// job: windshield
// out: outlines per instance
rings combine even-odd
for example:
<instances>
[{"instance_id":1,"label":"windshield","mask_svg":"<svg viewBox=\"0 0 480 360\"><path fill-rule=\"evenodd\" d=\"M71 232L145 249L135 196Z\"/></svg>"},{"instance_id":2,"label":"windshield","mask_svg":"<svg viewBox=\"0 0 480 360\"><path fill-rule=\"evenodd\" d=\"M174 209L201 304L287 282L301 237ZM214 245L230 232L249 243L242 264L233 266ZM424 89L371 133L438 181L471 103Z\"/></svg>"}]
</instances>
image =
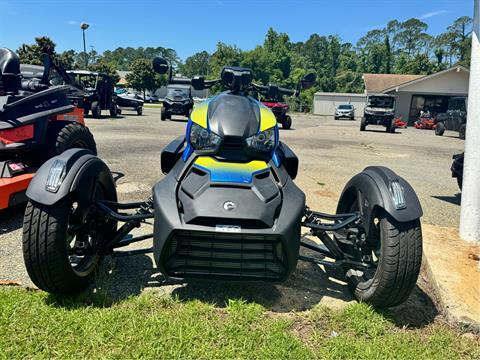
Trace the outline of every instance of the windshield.
<instances>
[{"instance_id":1,"label":"windshield","mask_svg":"<svg viewBox=\"0 0 480 360\"><path fill-rule=\"evenodd\" d=\"M340 105L339 104L338 109L344 110L348 110L352 109L353 106L351 105Z\"/></svg>"},{"instance_id":2,"label":"windshield","mask_svg":"<svg viewBox=\"0 0 480 360\"><path fill-rule=\"evenodd\" d=\"M173 88L169 87L168 89L167 87L167 97L172 98L176 97L180 97L184 98L189 97L189 88Z\"/></svg>"},{"instance_id":3,"label":"windshield","mask_svg":"<svg viewBox=\"0 0 480 360\"><path fill-rule=\"evenodd\" d=\"M371 96L368 100L368 106L374 107L389 108L393 108L394 106L394 101L395 101L393 97L372 96Z\"/></svg>"}]
</instances>

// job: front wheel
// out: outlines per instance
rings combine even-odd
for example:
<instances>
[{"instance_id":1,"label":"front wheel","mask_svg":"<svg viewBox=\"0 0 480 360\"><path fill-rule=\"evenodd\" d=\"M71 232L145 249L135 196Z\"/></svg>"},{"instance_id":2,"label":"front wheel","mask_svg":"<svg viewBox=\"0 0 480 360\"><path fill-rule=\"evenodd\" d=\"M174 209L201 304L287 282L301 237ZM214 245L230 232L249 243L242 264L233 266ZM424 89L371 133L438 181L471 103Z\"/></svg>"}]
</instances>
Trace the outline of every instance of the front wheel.
<instances>
[{"instance_id":1,"label":"front wheel","mask_svg":"<svg viewBox=\"0 0 480 360\"><path fill-rule=\"evenodd\" d=\"M462 124L459 130L459 138L463 140L465 139L466 135L466 124Z\"/></svg>"},{"instance_id":2,"label":"front wheel","mask_svg":"<svg viewBox=\"0 0 480 360\"><path fill-rule=\"evenodd\" d=\"M363 117L361 119L360 127L360 131L365 131L366 129L366 119L367 118Z\"/></svg>"},{"instance_id":3,"label":"front wheel","mask_svg":"<svg viewBox=\"0 0 480 360\"><path fill-rule=\"evenodd\" d=\"M350 270L346 271L346 277L358 301L367 302L374 306L383 308L399 305L407 299L415 285L420 271L422 256L422 239L420 219L407 222L399 222L381 209L374 218L370 233L364 244L358 247L352 255L372 266L364 271Z\"/></svg>"},{"instance_id":4,"label":"front wheel","mask_svg":"<svg viewBox=\"0 0 480 360\"><path fill-rule=\"evenodd\" d=\"M23 226L23 256L27 271L34 284L39 288L50 293L67 294L77 293L88 287L91 283L96 270L103 256L99 252L99 247L114 230L117 225L109 220L100 219L92 213L92 209L87 209L87 214L84 220L80 220L83 216L79 215L82 205L67 197L48 207L30 200L26 208ZM101 190L97 189L94 199L101 199Z\"/></svg>"},{"instance_id":5,"label":"front wheel","mask_svg":"<svg viewBox=\"0 0 480 360\"><path fill-rule=\"evenodd\" d=\"M117 117L119 113L118 111L118 107L114 104L112 104L109 110L111 118L112 117Z\"/></svg>"},{"instance_id":6,"label":"front wheel","mask_svg":"<svg viewBox=\"0 0 480 360\"><path fill-rule=\"evenodd\" d=\"M287 130L291 128L292 122L292 118L288 115L287 114L282 124L282 128Z\"/></svg>"},{"instance_id":7,"label":"front wheel","mask_svg":"<svg viewBox=\"0 0 480 360\"><path fill-rule=\"evenodd\" d=\"M143 113L143 107L138 107L137 110L137 115L141 116Z\"/></svg>"},{"instance_id":8,"label":"front wheel","mask_svg":"<svg viewBox=\"0 0 480 360\"><path fill-rule=\"evenodd\" d=\"M443 135L445 131L445 124L442 122L438 122L435 127L435 134L438 136L443 136Z\"/></svg>"},{"instance_id":9,"label":"front wheel","mask_svg":"<svg viewBox=\"0 0 480 360\"><path fill-rule=\"evenodd\" d=\"M100 104L96 101L94 102L93 102L91 107L92 115L95 118L101 118L101 109Z\"/></svg>"},{"instance_id":10,"label":"front wheel","mask_svg":"<svg viewBox=\"0 0 480 360\"><path fill-rule=\"evenodd\" d=\"M161 112L161 120L164 121L165 121L167 117L166 116L166 111L165 107L162 107Z\"/></svg>"}]
</instances>

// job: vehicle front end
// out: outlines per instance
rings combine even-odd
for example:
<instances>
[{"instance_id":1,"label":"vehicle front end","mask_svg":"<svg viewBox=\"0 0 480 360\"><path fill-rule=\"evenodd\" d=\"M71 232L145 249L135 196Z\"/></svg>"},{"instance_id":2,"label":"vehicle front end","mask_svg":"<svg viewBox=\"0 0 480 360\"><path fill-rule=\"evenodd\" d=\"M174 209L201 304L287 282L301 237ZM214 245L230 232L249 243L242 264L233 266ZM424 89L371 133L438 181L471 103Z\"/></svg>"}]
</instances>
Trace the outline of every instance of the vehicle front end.
<instances>
[{"instance_id":1,"label":"vehicle front end","mask_svg":"<svg viewBox=\"0 0 480 360\"><path fill-rule=\"evenodd\" d=\"M178 140L171 155L177 160L171 169L163 169L168 175L153 187L153 198L155 211L154 256L160 271L170 277L179 278L193 277L240 280L284 281L296 267L300 242L300 226L305 207L305 194L292 182L298 161L292 151L278 141L278 126L272 112L254 100L245 96L222 94L211 101L201 104L194 109L188 124L186 137ZM242 113L238 111L241 105L246 110ZM232 106L237 109L236 113L231 112ZM164 154L162 154L162 168L164 167Z\"/></svg>"}]
</instances>

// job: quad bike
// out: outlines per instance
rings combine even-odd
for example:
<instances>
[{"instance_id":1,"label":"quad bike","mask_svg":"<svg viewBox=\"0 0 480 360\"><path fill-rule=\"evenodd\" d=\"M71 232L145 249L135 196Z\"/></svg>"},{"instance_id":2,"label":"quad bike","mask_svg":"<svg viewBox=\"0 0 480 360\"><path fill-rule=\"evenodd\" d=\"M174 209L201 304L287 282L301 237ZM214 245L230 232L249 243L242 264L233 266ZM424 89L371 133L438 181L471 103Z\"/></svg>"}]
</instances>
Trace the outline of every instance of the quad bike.
<instances>
[{"instance_id":1,"label":"quad bike","mask_svg":"<svg viewBox=\"0 0 480 360\"><path fill-rule=\"evenodd\" d=\"M164 121L171 118L172 115L179 115L184 116L188 118L194 106L194 103L191 91L191 86L180 83L176 84L174 83L167 86L167 94L162 104L161 115L161 120Z\"/></svg>"},{"instance_id":2,"label":"quad bike","mask_svg":"<svg viewBox=\"0 0 480 360\"><path fill-rule=\"evenodd\" d=\"M292 90L280 87L271 84L267 86L258 85L258 90L256 90L266 98L262 103L262 104L271 109L278 123L282 124L282 128L287 130L291 128L292 123L292 119L290 115L288 115L289 107L287 103L283 102L283 96L290 96L299 95L299 91Z\"/></svg>"},{"instance_id":3,"label":"quad bike","mask_svg":"<svg viewBox=\"0 0 480 360\"><path fill-rule=\"evenodd\" d=\"M161 151L161 169L166 176L152 188L152 197L142 202L118 203L114 181L110 170L103 161L86 150L69 150L45 163L31 183L27 193L29 200L24 220L23 245L25 264L31 278L38 287L52 293L76 293L90 286L97 264L105 256L124 256L153 252L159 270L168 278L200 278L207 279L282 282L294 271L299 260L342 269L357 299L382 307L394 306L404 301L414 287L421 266L422 242L420 223L422 210L416 194L408 182L385 167L368 167L348 182L339 201L336 214L327 214L311 210L305 204L305 195L293 181L297 175L299 160L291 149L280 140L276 118L270 110L248 94L261 86L252 82L252 70L236 67L224 67L219 80L206 80L201 77L168 81L192 86L199 91L221 83L228 90L196 106L188 121L186 135L174 140ZM154 218L154 230L152 234L130 237L129 231ZM116 249L153 237L153 248L120 251ZM152 65L159 74L167 73L169 66L165 60L156 57ZM309 228L321 245L301 239L301 227ZM315 75L309 74L300 81L299 89L308 89L315 81ZM308 248L318 256L300 255L300 247Z\"/></svg>"},{"instance_id":4,"label":"quad bike","mask_svg":"<svg viewBox=\"0 0 480 360\"><path fill-rule=\"evenodd\" d=\"M46 80L36 78L28 79L23 79L20 70L20 62L18 57L14 52L1 47L0 52L0 210L26 201L25 192L38 167L49 158L59 154L68 149L76 147L89 149L92 153L96 153L96 145L92 135L84 124L82 111L71 104L68 96L69 86L49 86Z\"/></svg>"},{"instance_id":5,"label":"quad bike","mask_svg":"<svg viewBox=\"0 0 480 360\"><path fill-rule=\"evenodd\" d=\"M459 189L462 190L463 178L464 158L464 153L460 153L452 156L453 161L451 167L452 177L456 178Z\"/></svg>"},{"instance_id":6,"label":"quad bike","mask_svg":"<svg viewBox=\"0 0 480 360\"><path fill-rule=\"evenodd\" d=\"M426 112L422 112L418 119L414 124L415 129L423 129L432 130L436 128L436 117L428 111Z\"/></svg>"}]
</instances>

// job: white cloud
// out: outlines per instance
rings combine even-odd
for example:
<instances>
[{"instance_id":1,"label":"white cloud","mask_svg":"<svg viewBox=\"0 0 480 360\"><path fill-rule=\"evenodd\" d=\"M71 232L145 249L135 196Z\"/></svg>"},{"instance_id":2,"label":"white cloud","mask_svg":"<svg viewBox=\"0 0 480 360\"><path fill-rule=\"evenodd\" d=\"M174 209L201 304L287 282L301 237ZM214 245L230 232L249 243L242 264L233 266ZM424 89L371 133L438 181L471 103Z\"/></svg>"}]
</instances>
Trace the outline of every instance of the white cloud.
<instances>
[{"instance_id":1,"label":"white cloud","mask_svg":"<svg viewBox=\"0 0 480 360\"><path fill-rule=\"evenodd\" d=\"M78 23L78 22L74 20L71 20L66 23L69 25L77 25Z\"/></svg>"},{"instance_id":2,"label":"white cloud","mask_svg":"<svg viewBox=\"0 0 480 360\"><path fill-rule=\"evenodd\" d=\"M446 14L449 12L446 10L437 10L439 11L434 11L426 13L420 16L419 19L423 20L434 17L440 15Z\"/></svg>"}]
</instances>

